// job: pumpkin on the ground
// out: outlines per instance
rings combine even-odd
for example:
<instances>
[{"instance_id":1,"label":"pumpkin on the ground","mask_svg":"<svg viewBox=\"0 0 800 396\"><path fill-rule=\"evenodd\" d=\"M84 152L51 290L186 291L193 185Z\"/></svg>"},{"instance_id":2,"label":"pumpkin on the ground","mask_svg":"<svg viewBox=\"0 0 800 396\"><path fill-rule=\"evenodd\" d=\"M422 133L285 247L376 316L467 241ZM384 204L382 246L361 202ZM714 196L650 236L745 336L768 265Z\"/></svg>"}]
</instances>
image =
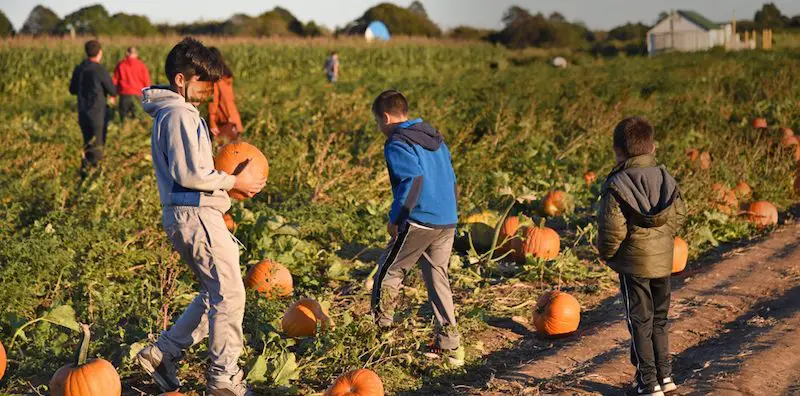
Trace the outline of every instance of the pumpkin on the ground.
<instances>
[{"instance_id":1,"label":"pumpkin on the ground","mask_svg":"<svg viewBox=\"0 0 800 396\"><path fill-rule=\"evenodd\" d=\"M563 191L556 190L554 191L550 191L545 197L542 202L542 212L549 217L554 217L566 214L571 214L574 210L574 201L571 195Z\"/></svg>"},{"instance_id":2,"label":"pumpkin on the ground","mask_svg":"<svg viewBox=\"0 0 800 396\"><path fill-rule=\"evenodd\" d=\"M524 263L527 255L546 260L550 260L556 258L560 251L560 237L557 232L550 228L546 227L525 227L523 231L523 239L519 245L520 249L514 253L515 259L518 263Z\"/></svg>"},{"instance_id":3,"label":"pumpkin on the ground","mask_svg":"<svg viewBox=\"0 0 800 396\"><path fill-rule=\"evenodd\" d=\"M358 369L347 372L336 379L336 381L325 391L325 396L384 396L384 388L380 377L375 373L368 369Z\"/></svg>"},{"instance_id":4,"label":"pumpkin on the ground","mask_svg":"<svg viewBox=\"0 0 800 396\"><path fill-rule=\"evenodd\" d=\"M518 236L516 236L517 232L520 228L520 220L518 216L507 216L503 221L499 234L497 243L499 244L496 249L499 254L503 254L513 249L520 240Z\"/></svg>"},{"instance_id":5,"label":"pumpkin on the ground","mask_svg":"<svg viewBox=\"0 0 800 396\"><path fill-rule=\"evenodd\" d=\"M776 207L772 203L765 201L757 201L750 204L746 213L748 220L759 228L763 228L769 226L778 224L778 212Z\"/></svg>"},{"instance_id":6,"label":"pumpkin on the ground","mask_svg":"<svg viewBox=\"0 0 800 396\"><path fill-rule=\"evenodd\" d=\"M698 160L698 164L699 168L703 170L707 170L711 168L712 161L711 158L710 154L707 152L703 151L700 155Z\"/></svg>"},{"instance_id":7,"label":"pumpkin on the ground","mask_svg":"<svg viewBox=\"0 0 800 396\"><path fill-rule=\"evenodd\" d=\"M734 191L719 183L714 183L712 186L712 199L715 209L722 213L729 214L727 215L735 214L738 210L739 205L738 200Z\"/></svg>"},{"instance_id":8,"label":"pumpkin on the ground","mask_svg":"<svg viewBox=\"0 0 800 396\"><path fill-rule=\"evenodd\" d=\"M684 270L687 264L688 260L688 245L686 241L681 238L676 236L674 242L674 246L672 266L672 273L676 273L680 272Z\"/></svg>"},{"instance_id":9,"label":"pumpkin on the ground","mask_svg":"<svg viewBox=\"0 0 800 396\"><path fill-rule=\"evenodd\" d=\"M329 328L330 322L330 318L317 301L309 298L303 298L290 306L285 313L282 320L282 328L284 333L290 337L310 337L316 334L318 325L323 329Z\"/></svg>"},{"instance_id":10,"label":"pumpkin on the ground","mask_svg":"<svg viewBox=\"0 0 800 396\"><path fill-rule=\"evenodd\" d=\"M66 365L56 371L49 383L50 396L121 396L121 382L117 371L111 363L101 358L87 360L88 350L90 339L90 333L88 325L80 324L84 335L79 348L77 362Z\"/></svg>"},{"instance_id":11,"label":"pumpkin on the ground","mask_svg":"<svg viewBox=\"0 0 800 396\"><path fill-rule=\"evenodd\" d=\"M237 225L233 218L229 213L225 213L223 216L224 221L227 229L231 232L235 231Z\"/></svg>"},{"instance_id":12,"label":"pumpkin on the ground","mask_svg":"<svg viewBox=\"0 0 800 396\"><path fill-rule=\"evenodd\" d=\"M5 350L2 343L0 343L0 379L2 379L4 375L7 365L7 358Z\"/></svg>"},{"instance_id":13,"label":"pumpkin on the ground","mask_svg":"<svg viewBox=\"0 0 800 396\"><path fill-rule=\"evenodd\" d=\"M537 301L533 314L533 322L535 327L538 332L548 335L562 335L571 333L578 329L580 321L580 305L576 299L569 294L558 291L552 291L541 296Z\"/></svg>"},{"instance_id":14,"label":"pumpkin on the ground","mask_svg":"<svg viewBox=\"0 0 800 396\"><path fill-rule=\"evenodd\" d=\"M761 117L756 117L758 118L753 119L752 124L753 127L759 129L764 129L768 127L767 120Z\"/></svg>"},{"instance_id":15,"label":"pumpkin on the ground","mask_svg":"<svg viewBox=\"0 0 800 396\"><path fill-rule=\"evenodd\" d=\"M226 173L234 175L239 173L243 168L252 175L267 178L269 173L269 165L267 159L259 149L252 145L245 142L236 141L227 144L220 148L214 159L215 168ZM234 189L228 192L230 197L239 200L247 198L242 192Z\"/></svg>"},{"instance_id":16,"label":"pumpkin on the ground","mask_svg":"<svg viewBox=\"0 0 800 396\"><path fill-rule=\"evenodd\" d=\"M293 291L293 281L291 273L286 267L281 264L268 259L266 259L248 269L245 279L245 284L247 288L254 289L263 295L269 298L289 296Z\"/></svg>"},{"instance_id":17,"label":"pumpkin on the ground","mask_svg":"<svg viewBox=\"0 0 800 396\"><path fill-rule=\"evenodd\" d=\"M583 177L586 184L589 185L593 184L597 179L597 174L593 171L588 171L584 173Z\"/></svg>"},{"instance_id":18,"label":"pumpkin on the ground","mask_svg":"<svg viewBox=\"0 0 800 396\"><path fill-rule=\"evenodd\" d=\"M473 213L468 215L465 220L465 223L469 224L476 223L481 223L492 224L496 223L497 219L497 214L491 211L483 211L481 212Z\"/></svg>"},{"instance_id":19,"label":"pumpkin on the ground","mask_svg":"<svg viewBox=\"0 0 800 396\"><path fill-rule=\"evenodd\" d=\"M752 190L751 188L745 181L741 180L737 184L733 190L737 198L749 198L752 194Z\"/></svg>"},{"instance_id":20,"label":"pumpkin on the ground","mask_svg":"<svg viewBox=\"0 0 800 396\"><path fill-rule=\"evenodd\" d=\"M797 137L793 136L788 136L781 139L781 145L785 148L790 148L794 146L798 145L798 141Z\"/></svg>"},{"instance_id":21,"label":"pumpkin on the ground","mask_svg":"<svg viewBox=\"0 0 800 396\"><path fill-rule=\"evenodd\" d=\"M478 253L484 253L491 249L491 246L494 238L495 228L488 224L480 222L476 222L469 225L469 236L473 246Z\"/></svg>"},{"instance_id":22,"label":"pumpkin on the ground","mask_svg":"<svg viewBox=\"0 0 800 396\"><path fill-rule=\"evenodd\" d=\"M687 149L685 153L688 158L690 163L694 163L698 158L700 154L700 151L696 149L692 148L688 149Z\"/></svg>"}]
</instances>

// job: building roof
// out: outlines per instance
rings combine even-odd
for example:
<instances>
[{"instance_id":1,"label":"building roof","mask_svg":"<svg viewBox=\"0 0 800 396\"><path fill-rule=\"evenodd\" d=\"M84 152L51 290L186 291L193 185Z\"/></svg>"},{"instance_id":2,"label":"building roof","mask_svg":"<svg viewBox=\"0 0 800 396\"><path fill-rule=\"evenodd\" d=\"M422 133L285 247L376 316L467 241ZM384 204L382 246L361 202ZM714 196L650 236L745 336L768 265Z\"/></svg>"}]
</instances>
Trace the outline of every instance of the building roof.
<instances>
[{"instance_id":1,"label":"building roof","mask_svg":"<svg viewBox=\"0 0 800 396\"><path fill-rule=\"evenodd\" d=\"M694 11L688 10L678 10L677 13L697 25L707 30L713 30L719 28L719 24L715 23L698 13Z\"/></svg>"}]
</instances>

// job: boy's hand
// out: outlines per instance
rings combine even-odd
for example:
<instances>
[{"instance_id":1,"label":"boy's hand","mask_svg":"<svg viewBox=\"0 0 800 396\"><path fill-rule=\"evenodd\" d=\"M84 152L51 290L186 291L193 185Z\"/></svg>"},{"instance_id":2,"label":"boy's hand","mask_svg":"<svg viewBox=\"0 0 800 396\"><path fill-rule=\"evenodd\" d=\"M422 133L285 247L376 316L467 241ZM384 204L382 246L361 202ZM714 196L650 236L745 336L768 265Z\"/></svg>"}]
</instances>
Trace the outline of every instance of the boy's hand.
<instances>
[{"instance_id":1,"label":"boy's hand","mask_svg":"<svg viewBox=\"0 0 800 396\"><path fill-rule=\"evenodd\" d=\"M396 224L392 224L391 222L387 224L387 231L392 238L396 238L397 234L398 227Z\"/></svg>"},{"instance_id":2,"label":"boy's hand","mask_svg":"<svg viewBox=\"0 0 800 396\"><path fill-rule=\"evenodd\" d=\"M214 128L210 128L210 130L214 137L218 136L220 132L219 128L215 127Z\"/></svg>"},{"instance_id":3,"label":"boy's hand","mask_svg":"<svg viewBox=\"0 0 800 396\"><path fill-rule=\"evenodd\" d=\"M237 190L243 193L246 197L250 198L252 197L262 190L266 183L266 177L256 176L249 172L245 172L246 168L249 166L250 160L249 158L238 170L239 171L235 173L236 179L233 189Z\"/></svg>"}]
</instances>

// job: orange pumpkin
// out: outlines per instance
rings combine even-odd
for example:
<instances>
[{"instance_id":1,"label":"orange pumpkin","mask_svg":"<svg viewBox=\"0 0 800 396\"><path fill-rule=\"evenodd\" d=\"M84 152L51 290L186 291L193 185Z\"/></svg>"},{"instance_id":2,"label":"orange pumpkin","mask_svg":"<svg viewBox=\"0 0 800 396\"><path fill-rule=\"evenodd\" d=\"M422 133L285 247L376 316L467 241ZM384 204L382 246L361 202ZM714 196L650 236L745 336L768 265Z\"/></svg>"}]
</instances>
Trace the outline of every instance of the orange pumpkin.
<instances>
[{"instance_id":1,"label":"orange pumpkin","mask_svg":"<svg viewBox=\"0 0 800 396\"><path fill-rule=\"evenodd\" d=\"M712 198L715 208L722 213L729 214L735 214L738 209L738 200L734 191L719 183L714 183L712 186Z\"/></svg>"},{"instance_id":2,"label":"orange pumpkin","mask_svg":"<svg viewBox=\"0 0 800 396\"><path fill-rule=\"evenodd\" d=\"M750 197L752 193L752 189L751 188L746 182L742 180L737 183L733 190L735 195L739 198L746 198Z\"/></svg>"},{"instance_id":3,"label":"orange pumpkin","mask_svg":"<svg viewBox=\"0 0 800 396\"><path fill-rule=\"evenodd\" d=\"M781 143L782 147L786 148L790 148L799 144L797 137L793 136L789 136L787 137L782 138Z\"/></svg>"},{"instance_id":4,"label":"orange pumpkin","mask_svg":"<svg viewBox=\"0 0 800 396\"><path fill-rule=\"evenodd\" d=\"M712 161L709 153L704 151L700 154L698 161L698 165L701 170L706 170L710 169Z\"/></svg>"},{"instance_id":5,"label":"orange pumpkin","mask_svg":"<svg viewBox=\"0 0 800 396\"><path fill-rule=\"evenodd\" d=\"M121 384L120 377L111 363L102 358L87 360L90 333L88 325L81 324L84 336L80 345L77 362L66 365L56 371L49 383L50 396L121 396Z\"/></svg>"},{"instance_id":6,"label":"orange pumpkin","mask_svg":"<svg viewBox=\"0 0 800 396\"><path fill-rule=\"evenodd\" d=\"M687 149L686 152L685 152L690 162L693 163L697 160L700 154L699 150L691 148L692 149Z\"/></svg>"},{"instance_id":7,"label":"orange pumpkin","mask_svg":"<svg viewBox=\"0 0 800 396\"><path fill-rule=\"evenodd\" d=\"M231 174L237 174L246 166L245 171L250 172L253 176L268 178L269 170L268 161L262 152L254 146L244 142L235 141L221 147L214 159L215 169ZM230 197L239 200L247 198L241 191L235 190L228 191Z\"/></svg>"},{"instance_id":8,"label":"orange pumpkin","mask_svg":"<svg viewBox=\"0 0 800 396\"><path fill-rule=\"evenodd\" d=\"M245 279L245 286L250 289L254 289L268 298L289 296L293 291L293 279L289 270L282 264L266 259L248 269Z\"/></svg>"},{"instance_id":9,"label":"orange pumpkin","mask_svg":"<svg viewBox=\"0 0 800 396\"><path fill-rule=\"evenodd\" d=\"M571 333L577 330L580 322L580 305L576 299L569 294L558 291L552 291L541 296L538 300L533 313L533 322L535 327L538 332L548 335L562 335Z\"/></svg>"},{"instance_id":10,"label":"orange pumpkin","mask_svg":"<svg viewBox=\"0 0 800 396\"><path fill-rule=\"evenodd\" d=\"M572 213L574 209L574 202L571 196L564 191L556 190L548 193L542 201L542 210L544 214L550 217L554 217Z\"/></svg>"},{"instance_id":11,"label":"orange pumpkin","mask_svg":"<svg viewBox=\"0 0 800 396\"><path fill-rule=\"evenodd\" d=\"M500 230L497 243L500 244L496 249L499 254L503 254L508 251L514 249L519 242L520 241L516 234L520 227L520 220L518 216L507 216L504 220Z\"/></svg>"},{"instance_id":12,"label":"orange pumpkin","mask_svg":"<svg viewBox=\"0 0 800 396\"><path fill-rule=\"evenodd\" d=\"M1 342L0 345L0 379L2 379L4 375L7 365L7 358L5 350Z\"/></svg>"},{"instance_id":13,"label":"orange pumpkin","mask_svg":"<svg viewBox=\"0 0 800 396\"><path fill-rule=\"evenodd\" d=\"M676 236L674 243L674 248L672 266L672 273L676 273L680 272L684 270L687 264L688 260L688 245L685 240L681 238Z\"/></svg>"},{"instance_id":14,"label":"orange pumpkin","mask_svg":"<svg viewBox=\"0 0 800 396\"><path fill-rule=\"evenodd\" d=\"M521 249L515 251L515 258L518 263L524 263L527 255L531 255L537 258L548 260L554 259L558 256L560 249L560 238L557 232L550 228L546 227L525 227L523 231L523 239L519 245L514 248L521 247Z\"/></svg>"},{"instance_id":15,"label":"orange pumpkin","mask_svg":"<svg viewBox=\"0 0 800 396\"><path fill-rule=\"evenodd\" d=\"M233 218L229 213L225 213L223 217L225 222L226 228L231 232L232 232L236 229L237 225Z\"/></svg>"},{"instance_id":16,"label":"orange pumpkin","mask_svg":"<svg viewBox=\"0 0 800 396\"><path fill-rule=\"evenodd\" d=\"M752 121L752 126L755 128L760 129L764 129L768 127L767 121L763 118L760 117L756 118Z\"/></svg>"},{"instance_id":17,"label":"orange pumpkin","mask_svg":"<svg viewBox=\"0 0 800 396\"><path fill-rule=\"evenodd\" d=\"M336 379L336 381L325 391L325 396L384 396L384 388L380 377L375 373L368 369L358 369L347 372Z\"/></svg>"},{"instance_id":18,"label":"orange pumpkin","mask_svg":"<svg viewBox=\"0 0 800 396\"><path fill-rule=\"evenodd\" d=\"M781 129L782 135L785 138L790 136L794 136L793 130L787 127L785 127Z\"/></svg>"},{"instance_id":19,"label":"orange pumpkin","mask_svg":"<svg viewBox=\"0 0 800 396\"><path fill-rule=\"evenodd\" d=\"M597 176L595 172L591 171L588 171L584 173L583 177L586 184L589 185L593 184L597 180Z\"/></svg>"},{"instance_id":20,"label":"orange pumpkin","mask_svg":"<svg viewBox=\"0 0 800 396\"><path fill-rule=\"evenodd\" d=\"M296 302L289 307L285 313L282 320L282 328L284 333L290 337L309 337L316 335L318 324L322 329L326 329L330 323L330 319L318 302L312 299L305 298Z\"/></svg>"},{"instance_id":21,"label":"orange pumpkin","mask_svg":"<svg viewBox=\"0 0 800 396\"><path fill-rule=\"evenodd\" d=\"M778 222L778 212L776 207L772 203L765 201L757 201L750 204L746 213L749 221L760 229L771 225L776 225Z\"/></svg>"}]
</instances>

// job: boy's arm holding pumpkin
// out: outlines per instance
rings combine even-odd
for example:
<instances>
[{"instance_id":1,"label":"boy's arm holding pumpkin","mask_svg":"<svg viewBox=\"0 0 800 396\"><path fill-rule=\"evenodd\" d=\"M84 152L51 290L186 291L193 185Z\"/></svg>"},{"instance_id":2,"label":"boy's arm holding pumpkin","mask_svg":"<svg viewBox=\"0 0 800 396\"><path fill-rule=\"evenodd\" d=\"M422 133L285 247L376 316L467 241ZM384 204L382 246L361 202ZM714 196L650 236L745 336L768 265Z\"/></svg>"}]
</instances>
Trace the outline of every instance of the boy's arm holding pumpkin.
<instances>
[{"instance_id":1,"label":"boy's arm holding pumpkin","mask_svg":"<svg viewBox=\"0 0 800 396\"><path fill-rule=\"evenodd\" d=\"M615 197L606 190L602 195L599 209L598 222L599 229L598 236L598 248L600 257L604 260L609 260L615 256L619 248L626 237L627 233L627 221L623 214Z\"/></svg>"},{"instance_id":2,"label":"boy's arm holding pumpkin","mask_svg":"<svg viewBox=\"0 0 800 396\"><path fill-rule=\"evenodd\" d=\"M198 135L199 117L191 117L175 114L164 121L169 123L166 130L171 131L166 137L166 152L169 165L169 171L175 182L184 187L190 189L209 192L220 189L228 191L234 188L237 177L215 169L203 167L200 160Z\"/></svg>"}]
</instances>

